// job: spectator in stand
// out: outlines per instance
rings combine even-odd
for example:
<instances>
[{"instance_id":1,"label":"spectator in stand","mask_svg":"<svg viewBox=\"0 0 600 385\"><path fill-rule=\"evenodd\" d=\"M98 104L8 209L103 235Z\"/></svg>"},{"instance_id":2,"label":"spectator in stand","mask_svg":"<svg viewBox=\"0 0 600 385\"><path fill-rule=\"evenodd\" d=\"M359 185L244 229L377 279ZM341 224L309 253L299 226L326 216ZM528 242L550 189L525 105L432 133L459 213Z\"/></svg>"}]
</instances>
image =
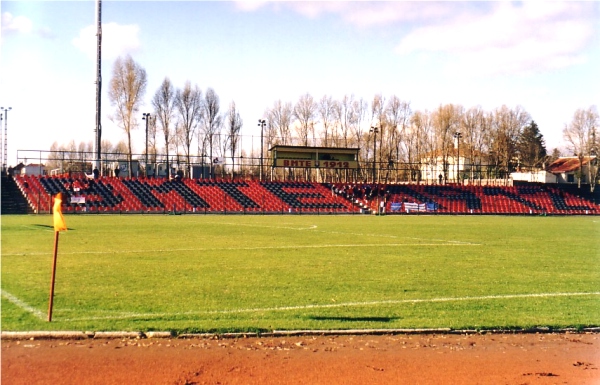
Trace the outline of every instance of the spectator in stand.
<instances>
[{"instance_id":1,"label":"spectator in stand","mask_svg":"<svg viewBox=\"0 0 600 385\"><path fill-rule=\"evenodd\" d=\"M181 182L179 181L182 181L184 174L182 170L179 170L176 172L175 181Z\"/></svg>"}]
</instances>

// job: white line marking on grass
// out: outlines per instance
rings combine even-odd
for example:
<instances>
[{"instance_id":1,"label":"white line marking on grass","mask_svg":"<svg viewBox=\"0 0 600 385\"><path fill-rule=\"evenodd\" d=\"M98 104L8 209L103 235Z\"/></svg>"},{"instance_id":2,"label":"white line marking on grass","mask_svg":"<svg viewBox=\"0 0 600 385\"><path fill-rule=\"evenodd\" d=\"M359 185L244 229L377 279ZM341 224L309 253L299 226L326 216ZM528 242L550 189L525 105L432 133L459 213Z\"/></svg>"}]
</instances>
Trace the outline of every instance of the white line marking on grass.
<instances>
[{"instance_id":1,"label":"white line marking on grass","mask_svg":"<svg viewBox=\"0 0 600 385\"><path fill-rule=\"evenodd\" d=\"M387 238L392 238L394 239L401 238L395 235L384 234L362 233L353 233L337 231L330 231L318 230L314 232L319 232L325 234L335 234L344 235L355 236L366 237Z\"/></svg>"},{"instance_id":2,"label":"white line marking on grass","mask_svg":"<svg viewBox=\"0 0 600 385\"><path fill-rule=\"evenodd\" d=\"M396 239L401 238L423 241L434 242L441 242L450 243L465 244L482 245L479 244L463 241L439 239L434 239L411 237L403 237L395 235L372 233L353 233L338 231L333 231L317 230L318 226L316 224L309 227L295 227L279 226L263 225L240 223L223 222L225 223L217 223L226 225L264 228L285 229L301 231L312 230L315 232L326 234L333 234L354 236L363 237L388 238Z\"/></svg>"},{"instance_id":3,"label":"white line marking on grass","mask_svg":"<svg viewBox=\"0 0 600 385\"><path fill-rule=\"evenodd\" d=\"M235 223L224 222L218 224L224 224L234 226L241 226L252 227L265 228L284 229L301 231L312 230L315 232L318 232L326 234L336 234L356 236L374 237L385 238L398 238L398 236L392 235L381 234L359 233L352 233L337 231L333 231L317 230L318 226L317 225L313 225L309 227L291 227L281 226L259 225L255 224Z\"/></svg>"},{"instance_id":4,"label":"white line marking on grass","mask_svg":"<svg viewBox=\"0 0 600 385\"><path fill-rule=\"evenodd\" d=\"M284 250L293 249L305 249L366 247L372 248L376 247L380 248L385 247L405 247L428 246L481 246L481 244L472 243L447 241L447 243L381 243L359 244L332 244L310 245L292 245L270 246L242 247L218 248L183 248L161 249L137 250L91 251L60 252L61 255L76 255L91 254L95 255L110 254L125 254L148 253L154 254L172 252L187 252L196 251L200 252L209 251L242 251L265 250L276 250L280 249ZM28 256L49 255L48 251L43 253L10 253L2 254L5 256Z\"/></svg>"},{"instance_id":5,"label":"white line marking on grass","mask_svg":"<svg viewBox=\"0 0 600 385\"><path fill-rule=\"evenodd\" d=\"M330 304L317 304L261 308L231 309L227 310L195 311L172 313L120 313L119 315L109 316L77 318L65 319L61 321L65 322L78 321L103 320L113 320L139 318L153 318L172 317L194 315L216 315L259 312L284 311L289 311L313 309L322 309L346 307L373 306L396 304L439 303L437 302L473 301L503 299L536 298L587 296L600 295L600 292L577 293L542 293L520 294L495 295L471 297L455 297L423 299L387 300L377 301L353 302Z\"/></svg>"},{"instance_id":6,"label":"white line marking on grass","mask_svg":"<svg viewBox=\"0 0 600 385\"><path fill-rule=\"evenodd\" d=\"M540 297L580 296L593 295L600 295L600 292L595 292L591 293L550 293L528 294L498 295L471 297L455 297L443 298L421 299L390 300L378 301L352 302L333 304L311 305L290 306L284 307L278 307L259 309L237 309L221 311L214 311L206 312L203 314L222 314L248 312L273 311L292 310L298 310L318 308L335 308L344 307L367 306L373 306L391 304L422 303L448 302L459 301L467 301L497 299L533 298Z\"/></svg>"},{"instance_id":7,"label":"white line marking on grass","mask_svg":"<svg viewBox=\"0 0 600 385\"><path fill-rule=\"evenodd\" d=\"M10 302L14 304L24 310L32 314L39 319L44 320L46 316L42 312L35 308L22 301L18 298L2 289L0 290L2 297L6 298Z\"/></svg>"},{"instance_id":8,"label":"white line marking on grass","mask_svg":"<svg viewBox=\"0 0 600 385\"><path fill-rule=\"evenodd\" d=\"M306 230L313 230L317 228L319 226L315 225L312 225L308 227L299 227L283 226L263 225L243 223L238 223L226 222L214 223L214 222L211 224L220 225L241 226L245 227L266 228L282 229L291 230L303 231Z\"/></svg>"}]
</instances>

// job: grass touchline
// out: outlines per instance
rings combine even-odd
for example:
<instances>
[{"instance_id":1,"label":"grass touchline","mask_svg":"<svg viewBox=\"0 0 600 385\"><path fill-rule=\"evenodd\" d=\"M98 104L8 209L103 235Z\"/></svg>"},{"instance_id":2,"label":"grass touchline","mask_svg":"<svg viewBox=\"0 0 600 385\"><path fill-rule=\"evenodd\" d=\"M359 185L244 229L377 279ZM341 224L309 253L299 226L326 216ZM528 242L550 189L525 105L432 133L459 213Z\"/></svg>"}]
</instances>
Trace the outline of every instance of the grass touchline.
<instances>
[{"instance_id":1,"label":"grass touchline","mask_svg":"<svg viewBox=\"0 0 600 385\"><path fill-rule=\"evenodd\" d=\"M328 304L316 304L293 306L287 306L268 308L254 308L205 311L191 311L179 313L155 313L138 314L134 313L112 316L77 318L66 319L63 321L72 321L95 320L103 319L107 320L114 319L127 319L134 318L163 317L183 315L199 315L230 314L256 312L289 311L311 309L321 309L345 307L372 306L394 304L409 304L443 302L464 301L471 301L499 299L535 298L558 297L587 296L600 295L600 292L592 292L588 293L539 293L525 294L503 295L496 295L472 297L464 297L442 298L420 299L390 300Z\"/></svg>"},{"instance_id":2,"label":"grass touchline","mask_svg":"<svg viewBox=\"0 0 600 385\"><path fill-rule=\"evenodd\" d=\"M1 295L9 301L40 319L43 320L45 319L45 315L39 310L33 307L22 301L18 298L2 289L0 289Z\"/></svg>"},{"instance_id":3,"label":"grass touchline","mask_svg":"<svg viewBox=\"0 0 600 385\"><path fill-rule=\"evenodd\" d=\"M456 241L446 241L447 243L412 243L372 244L341 244L319 245L301 245L253 247L206 248L190 248L133 250L93 251L83 251L61 252L61 255L108 254L130 254L151 253L155 254L177 252L202 251L249 251L253 250L302 249L337 248L371 247L375 248L390 247L409 247L426 246L430 247L449 246L453 247L458 246L481 246L481 244ZM41 256L48 255L51 253L8 253L3 256Z\"/></svg>"}]
</instances>

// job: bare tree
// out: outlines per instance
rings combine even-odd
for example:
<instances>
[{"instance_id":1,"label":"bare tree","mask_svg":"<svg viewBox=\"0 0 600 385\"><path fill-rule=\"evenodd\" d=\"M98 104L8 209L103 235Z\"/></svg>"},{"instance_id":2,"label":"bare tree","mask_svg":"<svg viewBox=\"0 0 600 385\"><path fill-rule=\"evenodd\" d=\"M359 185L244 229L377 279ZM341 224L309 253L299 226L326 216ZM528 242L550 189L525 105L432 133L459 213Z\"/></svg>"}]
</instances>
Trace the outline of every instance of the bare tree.
<instances>
[{"instance_id":1,"label":"bare tree","mask_svg":"<svg viewBox=\"0 0 600 385\"><path fill-rule=\"evenodd\" d=\"M149 164L156 164L157 160L158 149L158 145L156 137L157 133L157 122L156 115L150 115L148 118L148 138L149 146L148 150L149 154Z\"/></svg>"},{"instance_id":2,"label":"bare tree","mask_svg":"<svg viewBox=\"0 0 600 385\"><path fill-rule=\"evenodd\" d=\"M469 179L474 180L476 170L481 171L481 160L484 149L486 130L487 127L484 112L480 106L476 106L468 109L464 114L461 120L460 130L462 139L465 145L462 152L465 158L469 160L470 168Z\"/></svg>"},{"instance_id":3,"label":"bare tree","mask_svg":"<svg viewBox=\"0 0 600 385\"><path fill-rule=\"evenodd\" d=\"M436 179L437 176L434 174L436 165L436 153L435 140L433 140L433 132L431 114L427 111L417 111L411 115L410 124L407 128L404 136L405 140L405 146L413 148L411 152L415 153L414 159L416 159L419 164L420 170L422 169L421 164L423 159L427 159L429 162L425 170L426 174L429 173L430 177L429 179ZM425 158L424 154L429 154L429 156Z\"/></svg>"},{"instance_id":4,"label":"bare tree","mask_svg":"<svg viewBox=\"0 0 600 385\"><path fill-rule=\"evenodd\" d=\"M213 170L213 148L217 145L216 141L220 132L222 124L222 119L220 113L220 104L219 97L212 88L208 88L205 94L203 106L203 129L206 142L209 148L210 164L210 169L211 177L214 177Z\"/></svg>"},{"instance_id":5,"label":"bare tree","mask_svg":"<svg viewBox=\"0 0 600 385\"><path fill-rule=\"evenodd\" d=\"M563 130L563 136L567 143L570 151L579 158L580 174L578 180L578 186L581 187L584 160L587 155L589 160L588 173L591 190L593 193L598 175L598 168L593 166L597 161L599 145L599 138L597 137L596 128L600 122L600 118L596 106L592 106L585 110L581 109L576 110L570 124L565 126ZM592 155L595 159L592 163Z\"/></svg>"},{"instance_id":6,"label":"bare tree","mask_svg":"<svg viewBox=\"0 0 600 385\"><path fill-rule=\"evenodd\" d=\"M202 111L202 93L198 86L192 87L190 82L188 80L182 89L177 89L175 97L175 104L177 109L179 121L181 129L181 137L185 153L187 166L186 175L188 178L192 175L190 154L191 156L191 146Z\"/></svg>"},{"instance_id":7,"label":"bare tree","mask_svg":"<svg viewBox=\"0 0 600 385\"><path fill-rule=\"evenodd\" d=\"M302 145L308 146L308 139L311 128L315 115L316 109L316 105L313 98L310 94L306 93L300 97L293 110L293 115L297 120L299 124L297 127L297 131L301 141Z\"/></svg>"},{"instance_id":8,"label":"bare tree","mask_svg":"<svg viewBox=\"0 0 600 385\"><path fill-rule=\"evenodd\" d=\"M280 144L280 140L278 138L278 131L275 122L270 120L271 115L269 110L266 110L264 116L268 118L264 120L266 120L266 125L262 133L264 142L264 146L267 150L276 144ZM263 157L265 156L263 153Z\"/></svg>"},{"instance_id":9,"label":"bare tree","mask_svg":"<svg viewBox=\"0 0 600 385\"><path fill-rule=\"evenodd\" d=\"M168 179L171 175L169 157L169 148L173 141L171 124L174 118L175 106L175 90L173 85L168 77L166 77L159 88L156 92L152 101L153 106L157 117L157 123L161 126L165 142L167 177Z\"/></svg>"},{"instance_id":10,"label":"bare tree","mask_svg":"<svg viewBox=\"0 0 600 385\"><path fill-rule=\"evenodd\" d=\"M401 122L402 102L396 95L392 95L388 101L383 112L388 132L385 139L385 145L384 154L382 159L389 158L397 158L399 146L400 136L399 127L401 131Z\"/></svg>"},{"instance_id":11,"label":"bare tree","mask_svg":"<svg viewBox=\"0 0 600 385\"><path fill-rule=\"evenodd\" d=\"M280 100L277 100L274 104L272 108L267 111L266 116L269 124L278 134L280 138L279 144L286 145L291 143L291 133L290 129L293 119L293 109L291 103L288 102L284 103Z\"/></svg>"},{"instance_id":12,"label":"bare tree","mask_svg":"<svg viewBox=\"0 0 600 385\"><path fill-rule=\"evenodd\" d=\"M46 167L50 170L52 170L57 169L61 167L60 156L60 147L58 143L59 142L53 142L50 148L47 161L46 163Z\"/></svg>"},{"instance_id":13,"label":"bare tree","mask_svg":"<svg viewBox=\"0 0 600 385\"><path fill-rule=\"evenodd\" d=\"M522 107L518 106L512 110L506 106L505 105L496 109L493 114L492 139L492 150L497 158L497 162L502 165L502 170L506 181L509 175L515 168L515 161L517 153L516 146L518 139L521 134L522 130L531 119L528 113Z\"/></svg>"},{"instance_id":14,"label":"bare tree","mask_svg":"<svg viewBox=\"0 0 600 385\"><path fill-rule=\"evenodd\" d=\"M400 100L397 96L393 95L388 102L385 111L386 120L388 128L388 133L386 143L386 149L384 149L384 159L388 158L388 163L387 174L389 174L391 166L396 162L400 160L400 151L403 138L406 143L415 142L417 138L407 135L407 127L409 123L411 114L410 103ZM409 178L411 180L418 177L418 167L413 166L415 163L413 157L415 156L414 145L405 145L407 152L407 160L409 164L410 173Z\"/></svg>"},{"instance_id":15,"label":"bare tree","mask_svg":"<svg viewBox=\"0 0 600 385\"><path fill-rule=\"evenodd\" d=\"M332 112L333 115L332 120L333 120L332 125L332 129L331 131L332 135L331 139L333 143L333 146L340 147L346 147L342 144L343 140L342 113L342 103L336 100L333 107Z\"/></svg>"},{"instance_id":16,"label":"bare tree","mask_svg":"<svg viewBox=\"0 0 600 385\"><path fill-rule=\"evenodd\" d=\"M344 147L349 147L349 142L351 127L354 115L353 105L354 99L354 95L345 95L339 103L337 103L337 118L339 122L340 131L341 138L343 139Z\"/></svg>"},{"instance_id":17,"label":"bare tree","mask_svg":"<svg viewBox=\"0 0 600 385\"><path fill-rule=\"evenodd\" d=\"M381 162L381 155L384 148L383 147L384 138L387 137L387 123L385 113L385 98L380 94L375 95L371 104L371 123L374 128L372 138L375 141L379 140L379 142L374 150L373 157L373 171L375 172L373 176L373 181L379 181L378 168L377 166L379 157L379 162ZM379 149L379 156L376 152L377 148ZM379 135L374 130L376 128Z\"/></svg>"},{"instance_id":18,"label":"bare tree","mask_svg":"<svg viewBox=\"0 0 600 385\"><path fill-rule=\"evenodd\" d=\"M108 141L104 141L102 146L108 153L106 159L110 162L115 162L121 159L123 155L127 154L127 145L124 141L120 141L114 145Z\"/></svg>"},{"instance_id":19,"label":"bare tree","mask_svg":"<svg viewBox=\"0 0 600 385\"><path fill-rule=\"evenodd\" d=\"M354 135L356 146L361 149L360 158L366 161L368 153L368 146L363 145L365 141L365 128L367 133L370 127L370 121L368 121L368 103L363 99L361 98L352 102L352 109L351 130ZM360 177L366 177L365 169L361 167L358 171Z\"/></svg>"},{"instance_id":20,"label":"bare tree","mask_svg":"<svg viewBox=\"0 0 600 385\"><path fill-rule=\"evenodd\" d=\"M104 166L105 167L107 167L107 163L109 163L112 161L116 160L112 155L113 150L114 146L112 142L111 141L106 139L102 139L102 141L101 146L104 152L105 159ZM103 171L110 171L106 168ZM105 173L103 172L103 176Z\"/></svg>"},{"instance_id":21,"label":"bare tree","mask_svg":"<svg viewBox=\"0 0 600 385\"><path fill-rule=\"evenodd\" d=\"M323 144L325 147L329 146L329 140L331 136L330 130L332 130L334 116L336 105L336 103L331 96L324 95L321 99L318 104L318 115L321 121L323 130Z\"/></svg>"},{"instance_id":22,"label":"bare tree","mask_svg":"<svg viewBox=\"0 0 600 385\"><path fill-rule=\"evenodd\" d=\"M235 155L239 148L240 137L240 133L243 123L234 101L230 103L229 109L226 116L226 138L227 148L230 152L230 156L232 160L232 176L235 169Z\"/></svg>"},{"instance_id":23,"label":"bare tree","mask_svg":"<svg viewBox=\"0 0 600 385\"><path fill-rule=\"evenodd\" d=\"M138 127L137 115L140 106L143 102L143 98L146 91L147 81L146 71L128 55L124 58L120 57L115 61L113 68L113 76L110 82L108 94L111 105L116 108L114 115L110 115L110 119L122 128L126 132L128 150L127 157L129 165L129 171L131 177L132 165L132 154L131 131Z\"/></svg>"},{"instance_id":24,"label":"bare tree","mask_svg":"<svg viewBox=\"0 0 600 385\"><path fill-rule=\"evenodd\" d=\"M442 171L444 180L448 180L449 162L449 157L454 151L453 139L460 126L460 121L463 108L464 107L451 104L441 105L432 114L435 137L435 145L438 152L436 155L442 156Z\"/></svg>"},{"instance_id":25,"label":"bare tree","mask_svg":"<svg viewBox=\"0 0 600 385\"><path fill-rule=\"evenodd\" d=\"M81 142L77 145L73 139L65 145L60 145L56 142L53 143L50 148L51 153L48 156L47 166L51 169L59 168L62 172L66 171L70 173L73 172L91 172L91 168L86 167L88 159L93 159L93 154L92 152L94 148L92 142Z\"/></svg>"}]
</instances>

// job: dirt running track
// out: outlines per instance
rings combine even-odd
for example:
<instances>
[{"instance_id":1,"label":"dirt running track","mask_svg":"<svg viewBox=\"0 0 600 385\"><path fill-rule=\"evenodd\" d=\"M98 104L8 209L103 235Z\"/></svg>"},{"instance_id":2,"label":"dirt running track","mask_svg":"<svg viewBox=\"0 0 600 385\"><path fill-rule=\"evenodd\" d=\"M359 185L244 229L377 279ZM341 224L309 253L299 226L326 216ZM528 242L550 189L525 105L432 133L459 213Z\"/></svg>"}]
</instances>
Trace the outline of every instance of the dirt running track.
<instances>
[{"instance_id":1,"label":"dirt running track","mask_svg":"<svg viewBox=\"0 0 600 385\"><path fill-rule=\"evenodd\" d=\"M600 385L600 334L507 334L461 335L307 336L224 339L118 339L56 340L2 340L2 385L21 384L309 384L550 384Z\"/></svg>"}]
</instances>

